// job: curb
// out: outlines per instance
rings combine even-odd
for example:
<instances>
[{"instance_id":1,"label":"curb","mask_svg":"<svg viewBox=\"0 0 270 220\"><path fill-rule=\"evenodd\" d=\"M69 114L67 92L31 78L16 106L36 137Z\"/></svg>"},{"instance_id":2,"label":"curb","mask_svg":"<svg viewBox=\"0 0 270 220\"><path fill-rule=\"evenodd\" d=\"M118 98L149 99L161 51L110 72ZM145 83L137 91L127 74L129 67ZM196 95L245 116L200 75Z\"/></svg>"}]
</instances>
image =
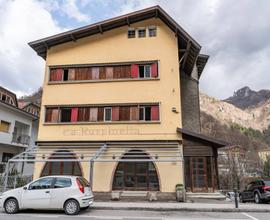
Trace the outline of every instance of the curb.
<instances>
[{"instance_id":1,"label":"curb","mask_svg":"<svg viewBox=\"0 0 270 220\"><path fill-rule=\"evenodd\" d=\"M169 211L174 211L193 212L259 212L261 213L270 212L270 206L269 209L256 209L238 208L239 209L233 208L187 208L183 207L175 208L167 208L157 207L159 208L151 207L113 207L101 206L94 207L96 206L94 206L90 208L96 210L128 210L139 211L137 210L144 211L162 211L160 212Z\"/></svg>"}]
</instances>

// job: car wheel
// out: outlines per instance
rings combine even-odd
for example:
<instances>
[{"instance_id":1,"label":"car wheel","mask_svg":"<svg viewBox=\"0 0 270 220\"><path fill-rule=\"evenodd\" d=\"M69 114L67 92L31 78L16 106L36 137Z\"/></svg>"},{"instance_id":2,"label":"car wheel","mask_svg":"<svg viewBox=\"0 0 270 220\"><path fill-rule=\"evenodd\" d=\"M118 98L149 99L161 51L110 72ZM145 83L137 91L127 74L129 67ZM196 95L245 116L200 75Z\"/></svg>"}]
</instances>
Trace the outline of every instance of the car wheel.
<instances>
[{"instance_id":1,"label":"car wheel","mask_svg":"<svg viewBox=\"0 0 270 220\"><path fill-rule=\"evenodd\" d=\"M18 212L19 208L19 206L17 200L13 198L11 198L7 200L4 205L5 212L8 214L14 214Z\"/></svg>"},{"instance_id":2,"label":"car wheel","mask_svg":"<svg viewBox=\"0 0 270 220\"><path fill-rule=\"evenodd\" d=\"M254 198L256 204L262 203L261 202L261 201L260 197L258 193L255 193Z\"/></svg>"},{"instance_id":3,"label":"car wheel","mask_svg":"<svg viewBox=\"0 0 270 220\"><path fill-rule=\"evenodd\" d=\"M76 200L72 199L70 200L69 200L65 203L64 208L65 214L70 215L77 215L80 211L80 206L78 202Z\"/></svg>"}]
</instances>

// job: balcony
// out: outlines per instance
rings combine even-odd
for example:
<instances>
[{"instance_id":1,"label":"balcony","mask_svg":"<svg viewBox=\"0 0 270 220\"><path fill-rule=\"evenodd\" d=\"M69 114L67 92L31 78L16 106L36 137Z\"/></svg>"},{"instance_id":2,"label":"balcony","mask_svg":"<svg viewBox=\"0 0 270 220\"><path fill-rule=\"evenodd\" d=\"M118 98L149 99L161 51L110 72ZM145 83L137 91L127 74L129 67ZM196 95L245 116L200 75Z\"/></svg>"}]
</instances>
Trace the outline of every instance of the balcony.
<instances>
[{"instance_id":1,"label":"balcony","mask_svg":"<svg viewBox=\"0 0 270 220\"><path fill-rule=\"evenodd\" d=\"M15 121L14 132L12 134L12 141L10 141L14 144L18 144L28 146L30 145L30 135L29 137L30 131L30 126L21 122Z\"/></svg>"},{"instance_id":2,"label":"balcony","mask_svg":"<svg viewBox=\"0 0 270 220\"><path fill-rule=\"evenodd\" d=\"M16 134L18 133L13 132L12 139L12 143L20 144L29 146L30 142L30 136L28 135Z\"/></svg>"}]
</instances>

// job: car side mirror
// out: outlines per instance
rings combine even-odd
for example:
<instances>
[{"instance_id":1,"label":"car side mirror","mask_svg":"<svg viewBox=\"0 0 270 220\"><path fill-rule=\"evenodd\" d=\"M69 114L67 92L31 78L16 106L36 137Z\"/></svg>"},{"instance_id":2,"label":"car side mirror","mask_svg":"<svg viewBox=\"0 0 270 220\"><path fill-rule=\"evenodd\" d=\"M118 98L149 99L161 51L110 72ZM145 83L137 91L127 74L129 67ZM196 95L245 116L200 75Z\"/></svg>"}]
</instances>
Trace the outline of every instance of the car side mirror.
<instances>
[{"instance_id":1,"label":"car side mirror","mask_svg":"<svg viewBox=\"0 0 270 220\"><path fill-rule=\"evenodd\" d=\"M25 186L24 185L23 190L27 190L27 186Z\"/></svg>"}]
</instances>

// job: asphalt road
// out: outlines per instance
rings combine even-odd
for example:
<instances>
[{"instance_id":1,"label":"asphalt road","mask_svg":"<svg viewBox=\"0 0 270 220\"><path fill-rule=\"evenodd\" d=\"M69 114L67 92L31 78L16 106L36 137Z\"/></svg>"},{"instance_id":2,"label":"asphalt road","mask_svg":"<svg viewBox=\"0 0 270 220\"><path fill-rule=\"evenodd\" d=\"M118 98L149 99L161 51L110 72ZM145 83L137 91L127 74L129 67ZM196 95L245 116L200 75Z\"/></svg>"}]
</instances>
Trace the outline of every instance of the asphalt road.
<instances>
[{"instance_id":1,"label":"asphalt road","mask_svg":"<svg viewBox=\"0 0 270 220\"><path fill-rule=\"evenodd\" d=\"M230 220L270 220L270 213L231 213L221 212L223 213L215 212L165 212L143 211L123 211L117 210L113 211L109 210L89 210L82 212L76 216L67 216L61 212L57 212L25 211L19 213L14 215L8 215L2 212L0 214L0 220L47 220L51 219L60 220L76 219L103 220L207 220L217 219Z\"/></svg>"}]
</instances>

